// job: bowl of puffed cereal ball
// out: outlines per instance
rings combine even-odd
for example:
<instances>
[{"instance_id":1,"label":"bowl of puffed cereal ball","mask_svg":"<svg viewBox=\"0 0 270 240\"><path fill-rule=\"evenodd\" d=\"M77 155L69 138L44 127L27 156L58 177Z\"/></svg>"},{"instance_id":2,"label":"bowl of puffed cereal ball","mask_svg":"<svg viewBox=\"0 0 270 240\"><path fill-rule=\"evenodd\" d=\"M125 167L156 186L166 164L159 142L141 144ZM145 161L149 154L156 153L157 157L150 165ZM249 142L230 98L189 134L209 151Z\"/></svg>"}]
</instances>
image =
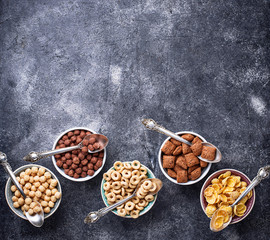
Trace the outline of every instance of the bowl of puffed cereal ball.
<instances>
[{"instance_id":1,"label":"bowl of puffed cereal ball","mask_svg":"<svg viewBox=\"0 0 270 240\"><path fill-rule=\"evenodd\" d=\"M151 170L142 164L137 160L130 162L124 162L116 161L113 166L107 172L103 174L103 179L101 185L101 192L102 198L106 206L109 206L125 198L130 196L134 191L141 180L149 178L155 178L155 177ZM157 194L153 195L147 194L147 191L142 191L138 198L138 195L115 209L112 212L118 216L128 218L137 218L143 215L149 211L153 206L157 198ZM150 186L151 181L147 181L147 188L152 189L158 186Z\"/></svg>"},{"instance_id":2,"label":"bowl of puffed cereal ball","mask_svg":"<svg viewBox=\"0 0 270 240\"><path fill-rule=\"evenodd\" d=\"M35 164L28 164L30 165L25 165L15 170L14 173L23 190L27 197L26 199L23 198L19 191L9 178L6 184L5 190L5 194L7 202L11 210L18 216L26 220L27 220L26 216L24 215L24 211L27 211L31 215L35 214L36 208L35 207L36 205L33 200L38 201L41 205L43 209L45 219L49 217L56 211L59 206L61 201L62 193L61 186L59 181L52 171L42 166Z\"/></svg>"},{"instance_id":3,"label":"bowl of puffed cereal ball","mask_svg":"<svg viewBox=\"0 0 270 240\"><path fill-rule=\"evenodd\" d=\"M201 190L200 197L201 206L206 215L207 215L210 219L216 210L223 210L223 214L221 218L220 216L216 225L221 226L226 223L231 215L233 216L232 220L230 224L233 224L242 221L251 211L254 205L255 201L255 190L253 189L236 205L235 205L233 209L229 206L235 202L235 201L247 187L251 182L249 178L243 173L237 170L233 169L223 169L218 171L217 171L210 175L203 185Z\"/></svg>"}]
</instances>

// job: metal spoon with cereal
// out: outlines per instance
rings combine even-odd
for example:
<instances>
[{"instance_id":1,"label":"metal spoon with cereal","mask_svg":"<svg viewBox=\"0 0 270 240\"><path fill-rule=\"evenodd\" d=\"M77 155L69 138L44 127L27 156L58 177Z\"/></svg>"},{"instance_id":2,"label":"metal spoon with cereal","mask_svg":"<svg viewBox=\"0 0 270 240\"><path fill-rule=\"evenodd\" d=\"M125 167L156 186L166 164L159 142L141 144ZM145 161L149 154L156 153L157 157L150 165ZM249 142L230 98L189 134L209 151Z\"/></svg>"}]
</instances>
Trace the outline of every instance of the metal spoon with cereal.
<instances>
[{"instance_id":1,"label":"metal spoon with cereal","mask_svg":"<svg viewBox=\"0 0 270 240\"><path fill-rule=\"evenodd\" d=\"M221 161L222 157L222 155L218 148L212 144L208 142L192 143L181 137L170 131L166 129L162 126L157 124L153 119L143 119L142 122L145 127L151 130L153 130L166 135L191 147L191 149L193 148L195 149L197 145L201 144L202 148L202 152L200 156L197 156L199 159L205 162L212 163L216 163Z\"/></svg>"}]
</instances>

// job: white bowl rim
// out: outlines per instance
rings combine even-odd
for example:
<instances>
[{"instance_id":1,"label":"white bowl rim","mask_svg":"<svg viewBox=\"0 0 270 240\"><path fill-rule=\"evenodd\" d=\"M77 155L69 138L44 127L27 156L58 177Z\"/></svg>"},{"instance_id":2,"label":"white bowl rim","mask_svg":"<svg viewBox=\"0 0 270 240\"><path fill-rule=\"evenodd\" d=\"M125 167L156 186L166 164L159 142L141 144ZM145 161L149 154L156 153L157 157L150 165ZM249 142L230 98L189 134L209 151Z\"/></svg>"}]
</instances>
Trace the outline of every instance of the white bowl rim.
<instances>
[{"instance_id":1,"label":"white bowl rim","mask_svg":"<svg viewBox=\"0 0 270 240\"><path fill-rule=\"evenodd\" d=\"M22 171L23 171L23 169L34 167L41 167L46 169L46 171L50 172L54 179L56 179L58 182L59 191L61 194L61 198L57 200L57 207L53 208L53 209L50 213L45 216L44 215L44 219L46 219L50 217L58 208L60 205L62 198L62 190L61 185L59 180L53 172L49 169L47 167L36 164L27 164L17 168L14 172L15 176ZM7 198L7 191L9 191L8 187L9 183L12 185L10 177L9 177L6 183L5 190L5 197L8 204L8 205L13 212L14 213L21 218L25 220L27 220L27 218L22 214L23 215L19 215L15 210L14 212L14 207L10 205L10 204Z\"/></svg>"},{"instance_id":2,"label":"white bowl rim","mask_svg":"<svg viewBox=\"0 0 270 240\"><path fill-rule=\"evenodd\" d=\"M161 150L164 145L165 144L167 140L171 139L171 137L167 137L163 142L159 150L158 157L159 166L162 172L165 176L168 179L172 182L179 185L191 185L196 183L202 180L208 173L211 167L212 163L208 163L208 166L203 170L201 175L198 179L194 180L190 180L186 183L178 183L176 179L170 177L165 170L162 165L161 154L162 154ZM207 142L205 138L204 138L200 135L194 132L190 131L179 131L181 132L176 132L176 134L181 134L179 135L186 134L191 134L199 137L203 142Z\"/></svg>"},{"instance_id":3,"label":"white bowl rim","mask_svg":"<svg viewBox=\"0 0 270 240\"><path fill-rule=\"evenodd\" d=\"M64 170L63 170L57 166L55 157L53 155L52 157L52 161L54 165L54 166L59 173L64 177L72 181L78 182L82 182L87 181L93 178L98 175L100 171L101 171L105 164L106 158L106 147L104 150L104 154L102 166L96 171L95 172L93 176L89 176L88 174L85 178L76 178L78 179L69 176L65 174ZM52 151L53 150L54 150L56 146L58 141L60 140L62 136L66 134L67 132L77 130L84 130L92 132L94 134L96 134L97 133L93 130L89 128L85 127L72 127L74 128L70 128L60 134L55 141L53 145Z\"/></svg>"},{"instance_id":4,"label":"white bowl rim","mask_svg":"<svg viewBox=\"0 0 270 240\"><path fill-rule=\"evenodd\" d=\"M202 190L203 190L205 186L207 181L216 174L220 172L227 171L234 171L238 173L244 175L251 183L251 181L247 175L240 171L232 168L224 168L226 169L221 169L216 171L209 176L205 181L201 189L200 194L200 203L203 210L206 215L205 210L203 206L202 199L203 194ZM236 221L230 223L230 224L234 224L239 222L246 218L249 214L253 208L255 203L256 198L255 193L255 188L253 188L253 194L254 200L249 210L250 211L247 211L243 217Z\"/></svg>"},{"instance_id":5,"label":"white bowl rim","mask_svg":"<svg viewBox=\"0 0 270 240\"><path fill-rule=\"evenodd\" d=\"M139 216L139 217L147 213L154 205L156 201L158 194L155 194L155 198L154 199L151 203L151 205L145 212L141 213L140 211ZM101 190L101 193L102 199L106 207L110 206L109 205L108 206L104 198L102 193L102 189L104 182L104 178L102 178L100 190ZM152 171L147 167L143 164L142 163L140 164L148 170L153 177L154 178L156 178ZM133 218L130 216L121 216L116 213L117 212L111 211L113 213L117 216L125 218ZM133 162L131 161L125 161L121 163L129 162L128 163ZM106 172L113 168L113 165L111 168L106 171ZM135 161L134 159L133 161ZM138 159L137 161L139 161Z\"/></svg>"}]
</instances>

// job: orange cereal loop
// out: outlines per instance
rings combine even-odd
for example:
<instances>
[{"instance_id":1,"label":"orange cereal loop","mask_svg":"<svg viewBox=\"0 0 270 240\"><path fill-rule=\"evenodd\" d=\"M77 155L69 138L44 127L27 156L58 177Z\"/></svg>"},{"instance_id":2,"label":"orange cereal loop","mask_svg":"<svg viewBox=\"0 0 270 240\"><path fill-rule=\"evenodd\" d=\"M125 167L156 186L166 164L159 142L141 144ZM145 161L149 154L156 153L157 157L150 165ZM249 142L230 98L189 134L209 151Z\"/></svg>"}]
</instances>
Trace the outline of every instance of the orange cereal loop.
<instances>
[{"instance_id":1,"label":"orange cereal loop","mask_svg":"<svg viewBox=\"0 0 270 240\"><path fill-rule=\"evenodd\" d=\"M104 183L103 188L105 191L110 189L110 187L111 187L109 182L105 182L107 183Z\"/></svg>"},{"instance_id":2,"label":"orange cereal loop","mask_svg":"<svg viewBox=\"0 0 270 240\"><path fill-rule=\"evenodd\" d=\"M111 175L109 173L105 173L104 172L103 177L106 181L110 181L111 179Z\"/></svg>"},{"instance_id":3,"label":"orange cereal loop","mask_svg":"<svg viewBox=\"0 0 270 240\"><path fill-rule=\"evenodd\" d=\"M112 192L110 193L108 193L107 196L107 200L111 202L115 202L116 198L116 195Z\"/></svg>"},{"instance_id":4,"label":"orange cereal loop","mask_svg":"<svg viewBox=\"0 0 270 240\"><path fill-rule=\"evenodd\" d=\"M139 167L141 168L139 169L141 174L146 175L147 173L147 169L143 167Z\"/></svg>"},{"instance_id":5,"label":"orange cereal loop","mask_svg":"<svg viewBox=\"0 0 270 240\"><path fill-rule=\"evenodd\" d=\"M133 175L131 176L138 176L138 178L141 174L139 170L133 170L131 174Z\"/></svg>"},{"instance_id":6,"label":"orange cereal loop","mask_svg":"<svg viewBox=\"0 0 270 240\"><path fill-rule=\"evenodd\" d=\"M122 217L126 216L126 210L122 208L117 210L117 214L120 216L124 216Z\"/></svg>"},{"instance_id":7,"label":"orange cereal loop","mask_svg":"<svg viewBox=\"0 0 270 240\"><path fill-rule=\"evenodd\" d=\"M128 201L127 203L126 201L125 208L127 211L132 211L134 209L135 205L132 201Z\"/></svg>"},{"instance_id":8,"label":"orange cereal loop","mask_svg":"<svg viewBox=\"0 0 270 240\"><path fill-rule=\"evenodd\" d=\"M114 164L115 171L116 169L117 171L121 169L123 167L123 163L119 161L116 161Z\"/></svg>"},{"instance_id":9,"label":"orange cereal loop","mask_svg":"<svg viewBox=\"0 0 270 240\"><path fill-rule=\"evenodd\" d=\"M132 167L130 163L126 162L124 164L124 168L129 170L133 168Z\"/></svg>"},{"instance_id":10,"label":"orange cereal loop","mask_svg":"<svg viewBox=\"0 0 270 240\"><path fill-rule=\"evenodd\" d=\"M141 165L139 161L138 160L134 160L131 165L133 169L137 169L136 170L140 169Z\"/></svg>"},{"instance_id":11,"label":"orange cereal loop","mask_svg":"<svg viewBox=\"0 0 270 240\"><path fill-rule=\"evenodd\" d=\"M144 189L149 190L152 186L152 182L149 180L147 180L143 182L142 186Z\"/></svg>"},{"instance_id":12,"label":"orange cereal loop","mask_svg":"<svg viewBox=\"0 0 270 240\"><path fill-rule=\"evenodd\" d=\"M137 197L135 197L131 199L132 202L136 204L140 202L140 199Z\"/></svg>"},{"instance_id":13,"label":"orange cereal loop","mask_svg":"<svg viewBox=\"0 0 270 240\"><path fill-rule=\"evenodd\" d=\"M129 179L131 176L131 171L130 171L126 169L122 171L122 176L125 178Z\"/></svg>"},{"instance_id":14,"label":"orange cereal loop","mask_svg":"<svg viewBox=\"0 0 270 240\"><path fill-rule=\"evenodd\" d=\"M139 183L140 179L138 176L132 176L130 180L130 183L134 185L137 185Z\"/></svg>"},{"instance_id":15,"label":"orange cereal loop","mask_svg":"<svg viewBox=\"0 0 270 240\"><path fill-rule=\"evenodd\" d=\"M121 195L120 195L116 195L116 202L118 202L124 199L123 198Z\"/></svg>"},{"instance_id":16,"label":"orange cereal loop","mask_svg":"<svg viewBox=\"0 0 270 240\"><path fill-rule=\"evenodd\" d=\"M154 200L154 196L152 195L147 195L145 198L146 201L149 202L150 202Z\"/></svg>"},{"instance_id":17,"label":"orange cereal loop","mask_svg":"<svg viewBox=\"0 0 270 240\"><path fill-rule=\"evenodd\" d=\"M130 212L130 216L135 219L139 217L139 210L133 210Z\"/></svg>"},{"instance_id":18,"label":"orange cereal loop","mask_svg":"<svg viewBox=\"0 0 270 240\"><path fill-rule=\"evenodd\" d=\"M121 183L118 181L112 183L112 188L115 189L116 189L116 190L121 188Z\"/></svg>"},{"instance_id":19,"label":"orange cereal loop","mask_svg":"<svg viewBox=\"0 0 270 240\"><path fill-rule=\"evenodd\" d=\"M120 180L121 176L119 172L115 171L114 170L111 174L111 178L115 181L116 181Z\"/></svg>"},{"instance_id":20,"label":"orange cereal loop","mask_svg":"<svg viewBox=\"0 0 270 240\"><path fill-rule=\"evenodd\" d=\"M157 188L157 187L156 183L152 182L152 187L148 190L151 192L155 192Z\"/></svg>"}]
</instances>

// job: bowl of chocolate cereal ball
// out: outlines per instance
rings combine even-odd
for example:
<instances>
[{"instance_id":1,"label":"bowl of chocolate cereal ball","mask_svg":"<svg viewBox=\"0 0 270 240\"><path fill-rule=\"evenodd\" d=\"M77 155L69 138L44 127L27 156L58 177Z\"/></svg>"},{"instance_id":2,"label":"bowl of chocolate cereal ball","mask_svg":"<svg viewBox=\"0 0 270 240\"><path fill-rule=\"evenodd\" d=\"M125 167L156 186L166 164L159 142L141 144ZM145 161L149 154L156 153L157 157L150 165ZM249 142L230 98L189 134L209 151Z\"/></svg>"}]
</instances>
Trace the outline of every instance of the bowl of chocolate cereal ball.
<instances>
[{"instance_id":1,"label":"bowl of chocolate cereal ball","mask_svg":"<svg viewBox=\"0 0 270 240\"><path fill-rule=\"evenodd\" d=\"M38 213L41 209L37 207L34 201L38 201L41 205L43 209L45 219L49 217L56 211L59 206L61 202L62 194L61 186L59 181L55 174L47 168L36 164L29 164L21 167L15 170L14 173L18 182L19 182L27 198L25 200L19 191L9 178L6 184L5 191L5 195L8 205L13 212L18 216L23 219L28 220L24 214L25 210L31 215Z\"/></svg>"},{"instance_id":2,"label":"bowl of chocolate cereal ball","mask_svg":"<svg viewBox=\"0 0 270 240\"><path fill-rule=\"evenodd\" d=\"M209 156L209 151L208 147L202 147L201 143L206 141L202 136L196 133L189 131L176 132L177 136L178 135L192 143L191 147L186 144L169 137L163 142L159 150L158 157L159 165L162 172L170 181L176 184L183 185L191 185L196 183L203 179L207 174L211 167L212 163L208 163L201 160L196 156L201 155L205 150ZM209 157L215 157L214 155Z\"/></svg>"},{"instance_id":3,"label":"bowl of chocolate cereal ball","mask_svg":"<svg viewBox=\"0 0 270 240\"><path fill-rule=\"evenodd\" d=\"M103 174L103 179L101 183L101 192L102 198L106 206L109 206L119 201L132 195L132 194L141 180L149 178L155 178L155 177L151 170L142 164L137 160L126 162L116 161L113 166L107 172ZM157 194L153 195L149 194L152 190L154 190L158 187L150 181L145 180L141 190L137 196L131 199L125 203L121 205L112 211L115 215L126 218L131 218L135 219L143 215L149 211L153 206L157 198ZM147 189L143 188L145 183Z\"/></svg>"},{"instance_id":4,"label":"bowl of chocolate cereal ball","mask_svg":"<svg viewBox=\"0 0 270 240\"><path fill-rule=\"evenodd\" d=\"M105 163L106 157L106 149L96 153L89 153L88 148L92 151L96 146L94 138L92 144L87 147L56 155L52 156L52 160L55 167L60 174L66 178L73 181L81 182L89 180L93 178L100 172L103 167ZM53 146L53 150L77 145L84 140L85 136L97 133L92 130L88 128L84 127L76 127L67 130L61 134L55 141Z\"/></svg>"}]
</instances>

